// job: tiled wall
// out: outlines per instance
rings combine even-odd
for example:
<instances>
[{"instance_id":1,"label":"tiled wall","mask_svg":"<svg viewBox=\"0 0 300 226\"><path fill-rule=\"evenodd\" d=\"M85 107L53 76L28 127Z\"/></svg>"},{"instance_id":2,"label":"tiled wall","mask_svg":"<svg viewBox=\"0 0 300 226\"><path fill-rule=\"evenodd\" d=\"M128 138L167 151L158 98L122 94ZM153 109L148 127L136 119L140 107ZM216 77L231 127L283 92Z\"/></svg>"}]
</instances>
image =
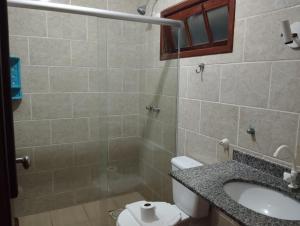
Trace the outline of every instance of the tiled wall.
<instances>
[{"instance_id":1,"label":"tiled wall","mask_svg":"<svg viewBox=\"0 0 300 226\"><path fill-rule=\"evenodd\" d=\"M177 78L177 62L159 62L159 27L129 22L98 19L90 17L34 10L9 8L10 43L11 55L21 56L22 66L22 81L24 96L23 101L14 103L15 135L18 156L29 155L32 160L32 166L28 171L18 168L20 194L15 204L17 215L24 215L62 207L101 198L107 195L137 190L149 199L170 199L171 182L167 174L170 168L170 158L174 155L175 145ZM124 1L72 0L72 4L117 10L134 13L140 2L136 0ZM159 115L148 114L144 107L150 104L157 104L162 109ZM69 4L69 1L57 1Z\"/></svg>"},{"instance_id":2,"label":"tiled wall","mask_svg":"<svg viewBox=\"0 0 300 226\"><path fill-rule=\"evenodd\" d=\"M300 50L293 50L283 44L281 37L280 21L289 19L291 23L300 21L300 1L282 1L270 0L266 1L254 0L237 0L234 45L233 53L181 59L179 116L178 147L179 154L185 154L209 164L229 158L217 142L223 138L229 138L232 145L240 150L277 162L272 156L277 147L282 144L288 144L293 151L298 152L298 162L300 166L300 147L299 122L300 104L299 100L300 94ZM205 70L203 74L203 80L195 71L198 63L205 63ZM245 132L250 125L256 128L256 135L255 140ZM280 163L287 165L288 155L282 154ZM155 9L159 11L169 4L175 3L165 1L164 5Z\"/></svg>"},{"instance_id":3,"label":"tiled wall","mask_svg":"<svg viewBox=\"0 0 300 226\"><path fill-rule=\"evenodd\" d=\"M32 161L32 166L28 171L18 168L19 186L19 196L15 204L17 215L28 214L70 205L97 196L103 196L107 190L106 170L108 147L106 122L111 118L108 112L107 94L98 80L106 77L106 53L98 51L98 29L105 31L105 27L94 18L34 10L9 8L9 23L11 55L21 56L22 68L22 81L24 96L23 100L19 102L14 102L15 138L18 156L29 155ZM103 72L101 66L105 66Z\"/></svg>"}]
</instances>

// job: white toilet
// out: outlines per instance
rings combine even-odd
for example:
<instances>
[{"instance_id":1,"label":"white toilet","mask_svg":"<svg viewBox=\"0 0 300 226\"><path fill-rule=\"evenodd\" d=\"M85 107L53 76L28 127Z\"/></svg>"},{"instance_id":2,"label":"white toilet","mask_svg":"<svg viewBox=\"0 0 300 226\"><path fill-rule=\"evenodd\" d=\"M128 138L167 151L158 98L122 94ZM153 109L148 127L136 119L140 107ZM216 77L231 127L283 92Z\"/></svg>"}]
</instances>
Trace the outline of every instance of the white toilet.
<instances>
[{"instance_id":1,"label":"white toilet","mask_svg":"<svg viewBox=\"0 0 300 226\"><path fill-rule=\"evenodd\" d=\"M126 209L122 211L117 220L117 226L167 226L188 225L192 218L193 220L193 224L197 223L197 220L207 216L209 211L209 203L172 178L173 198L175 205L163 202L152 202L140 201L126 205ZM171 160L172 170L185 169L201 166L201 163L185 156L176 157Z\"/></svg>"}]
</instances>

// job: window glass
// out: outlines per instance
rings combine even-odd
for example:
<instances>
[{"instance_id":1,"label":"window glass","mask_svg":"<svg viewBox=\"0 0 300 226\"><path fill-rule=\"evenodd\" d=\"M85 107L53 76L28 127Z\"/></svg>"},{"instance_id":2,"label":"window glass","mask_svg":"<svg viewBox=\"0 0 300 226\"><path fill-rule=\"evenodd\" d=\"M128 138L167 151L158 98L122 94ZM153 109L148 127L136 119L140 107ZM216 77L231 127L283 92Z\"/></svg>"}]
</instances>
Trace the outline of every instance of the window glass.
<instances>
[{"instance_id":1,"label":"window glass","mask_svg":"<svg viewBox=\"0 0 300 226\"><path fill-rule=\"evenodd\" d=\"M179 44L180 48L184 48L188 47L188 44L184 29L185 28L179 28L179 29L175 27L173 27L171 28L172 34L174 45L176 48L177 50L178 42L178 36L180 37L179 42Z\"/></svg>"},{"instance_id":2,"label":"window glass","mask_svg":"<svg viewBox=\"0 0 300 226\"><path fill-rule=\"evenodd\" d=\"M170 19L183 21L185 25L179 33L177 28L173 28L165 26L161 26L161 60L174 59L178 58L178 50L180 49L179 54L180 58L201 56L213 54L229 53L233 51L235 11L236 0L186 0L179 3L166 9L161 12L161 17Z\"/></svg>"},{"instance_id":3,"label":"window glass","mask_svg":"<svg viewBox=\"0 0 300 226\"><path fill-rule=\"evenodd\" d=\"M220 41L224 41L228 39L228 10L227 6L224 6L219 8L208 11L207 14L211 30L213 34L213 41L216 42Z\"/></svg>"},{"instance_id":4,"label":"window glass","mask_svg":"<svg viewBox=\"0 0 300 226\"><path fill-rule=\"evenodd\" d=\"M192 16L188 18L188 24L191 35L192 40L192 44L195 45L207 44L209 42L208 37L205 26L204 18L202 14L198 14L196 15L192 15Z\"/></svg>"}]
</instances>

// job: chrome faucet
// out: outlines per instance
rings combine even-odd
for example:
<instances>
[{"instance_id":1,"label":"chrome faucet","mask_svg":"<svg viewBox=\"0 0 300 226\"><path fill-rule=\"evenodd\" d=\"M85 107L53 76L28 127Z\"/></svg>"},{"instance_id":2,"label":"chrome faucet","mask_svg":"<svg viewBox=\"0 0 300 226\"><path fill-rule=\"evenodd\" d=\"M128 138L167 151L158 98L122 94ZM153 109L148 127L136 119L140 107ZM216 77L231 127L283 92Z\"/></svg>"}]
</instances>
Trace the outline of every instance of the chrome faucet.
<instances>
[{"instance_id":1,"label":"chrome faucet","mask_svg":"<svg viewBox=\"0 0 300 226\"><path fill-rule=\"evenodd\" d=\"M297 179L299 172L297 171L296 158L295 154L292 152L288 145L282 145L277 148L277 149L272 156L277 157L282 150L287 150L291 159L292 159L292 164L291 173L284 172L284 180L288 182L289 183L288 187L292 189L296 189L300 187L300 185L298 181L297 183Z\"/></svg>"}]
</instances>

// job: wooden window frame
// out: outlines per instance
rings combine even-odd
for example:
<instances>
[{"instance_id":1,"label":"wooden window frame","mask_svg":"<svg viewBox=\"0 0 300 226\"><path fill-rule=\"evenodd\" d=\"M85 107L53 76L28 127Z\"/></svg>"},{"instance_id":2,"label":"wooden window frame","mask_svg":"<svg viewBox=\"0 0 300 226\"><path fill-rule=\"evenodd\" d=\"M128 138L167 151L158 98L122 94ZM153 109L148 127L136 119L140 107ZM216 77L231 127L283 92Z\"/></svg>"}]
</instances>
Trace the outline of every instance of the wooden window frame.
<instances>
[{"instance_id":1,"label":"wooden window frame","mask_svg":"<svg viewBox=\"0 0 300 226\"><path fill-rule=\"evenodd\" d=\"M171 46L171 49L176 50L177 43L173 43L173 39L170 26L161 26L160 39L160 60L166 60L180 58L192 57L208 55L215 54L227 53L232 52L233 48L234 32L235 14L235 10L236 0L187 0L166 9L161 12L161 17L166 18L180 20L184 22L185 27L184 31L187 38L187 42L189 46L186 48L181 48L178 55L178 51L172 52L167 51L168 46ZM207 14L208 11L218 8L224 6L228 6L228 39L225 41L213 42L213 35L211 31ZM202 13L204 20L208 38L209 43L195 46L192 46L191 36L188 25L187 18L198 13ZM169 43L167 47L165 43Z\"/></svg>"}]
</instances>

